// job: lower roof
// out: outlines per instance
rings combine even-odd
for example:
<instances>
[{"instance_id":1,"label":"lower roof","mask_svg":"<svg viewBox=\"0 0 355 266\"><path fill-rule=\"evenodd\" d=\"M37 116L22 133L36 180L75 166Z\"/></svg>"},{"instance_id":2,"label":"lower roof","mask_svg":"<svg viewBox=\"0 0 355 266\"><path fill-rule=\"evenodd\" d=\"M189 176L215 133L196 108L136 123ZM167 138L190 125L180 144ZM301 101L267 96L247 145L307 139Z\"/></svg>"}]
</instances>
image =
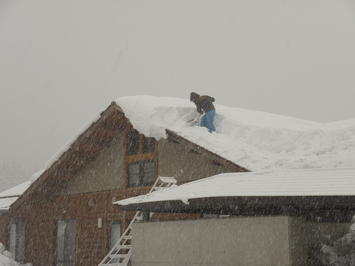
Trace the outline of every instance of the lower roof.
<instances>
[{"instance_id":1,"label":"lower roof","mask_svg":"<svg viewBox=\"0 0 355 266\"><path fill-rule=\"evenodd\" d=\"M228 210L241 208L243 205L244 210L252 208L261 210L266 209L284 208L288 206L298 209L305 209L310 208L317 209L327 209L331 208L342 209L355 209L355 169L309 169L256 172L222 174L202 179L181 185L172 187L163 191L157 191L149 194L117 201L116 204L124 206L125 209L137 209L174 212L188 212L204 210L210 210L215 213L217 210L228 209Z\"/></svg>"},{"instance_id":2,"label":"lower roof","mask_svg":"<svg viewBox=\"0 0 355 266\"><path fill-rule=\"evenodd\" d=\"M19 196L23 194L26 189L30 186L31 182L32 181L26 181L14 187L4 191L0 192L0 212L6 212L10 207L19 197Z\"/></svg>"},{"instance_id":3,"label":"lower roof","mask_svg":"<svg viewBox=\"0 0 355 266\"><path fill-rule=\"evenodd\" d=\"M18 198L19 197L8 197L6 198L0 198L0 213L3 212L4 212L8 211L10 207Z\"/></svg>"}]
</instances>

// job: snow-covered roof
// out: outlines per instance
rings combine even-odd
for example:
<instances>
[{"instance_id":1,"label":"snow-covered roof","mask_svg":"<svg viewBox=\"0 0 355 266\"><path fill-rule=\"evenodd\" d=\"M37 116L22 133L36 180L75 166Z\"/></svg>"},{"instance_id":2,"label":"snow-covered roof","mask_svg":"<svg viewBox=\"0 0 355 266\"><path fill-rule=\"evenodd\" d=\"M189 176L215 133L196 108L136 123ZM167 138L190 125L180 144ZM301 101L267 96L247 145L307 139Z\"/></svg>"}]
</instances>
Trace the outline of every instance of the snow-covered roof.
<instances>
[{"instance_id":1,"label":"snow-covered roof","mask_svg":"<svg viewBox=\"0 0 355 266\"><path fill-rule=\"evenodd\" d=\"M25 190L29 187L31 183L30 181L26 181L26 182L20 184L14 187L9 189L2 192L0 192L0 211L4 211L8 210L13 203L17 200L19 196L23 194Z\"/></svg>"},{"instance_id":2,"label":"snow-covered roof","mask_svg":"<svg viewBox=\"0 0 355 266\"><path fill-rule=\"evenodd\" d=\"M2 192L0 192L0 198L9 197L18 196L20 195L30 186L31 182L32 181L27 181L20 184L15 186L15 187L9 189Z\"/></svg>"},{"instance_id":3,"label":"snow-covered roof","mask_svg":"<svg viewBox=\"0 0 355 266\"><path fill-rule=\"evenodd\" d=\"M135 128L147 136L155 137L157 139L164 138L166 134L165 130L168 129L189 140L241 166L253 171L298 168L322 168L355 167L355 119L330 123L321 123L257 111L228 107L216 104L216 117L215 122L218 134L211 134L204 128L191 125L188 121L198 116L195 106L187 99L170 98L149 96L120 97L116 102L120 106Z\"/></svg>"},{"instance_id":4,"label":"snow-covered roof","mask_svg":"<svg viewBox=\"0 0 355 266\"><path fill-rule=\"evenodd\" d=\"M35 173L31 176L29 180L4 191L0 192L0 212L8 210L13 203L29 188L32 183L33 182L40 176L43 171L43 170Z\"/></svg>"},{"instance_id":5,"label":"snow-covered roof","mask_svg":"<svg viewBox=\"0 0 355 266\"><path fill-rule=\"evenodd\" d=\"M4 211L7 211L10 207L18 198L19 197L11 197L7 198L0 198L0 213Z\"/></svg>"},{"instance_id":6,"label":"snow-covered roof","mask_svg":"<svg viewBox=\"0 0 355 266\"><path fill-rule=\"evenodd\" d=\"M287 170L238 173L231 173L221 174L180 185L172 187L162 191L157 191L147 195L143 195L122 200L116 202L116 204L123 205L138 204L151 202L168 201L182 201L186 203L189 199L222 197L244 197L299 196L355 196L355 168L347 168L345 169L309 169Z\"/></svg>"}]
</instances>

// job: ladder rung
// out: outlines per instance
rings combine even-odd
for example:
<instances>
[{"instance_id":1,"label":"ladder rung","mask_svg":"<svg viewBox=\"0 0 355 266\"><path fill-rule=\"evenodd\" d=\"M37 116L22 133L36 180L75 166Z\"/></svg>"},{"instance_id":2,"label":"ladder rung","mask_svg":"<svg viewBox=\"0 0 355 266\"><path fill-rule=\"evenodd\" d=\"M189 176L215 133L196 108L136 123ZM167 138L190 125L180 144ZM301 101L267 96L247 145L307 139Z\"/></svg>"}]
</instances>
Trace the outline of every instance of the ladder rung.
<instances>
[{"instance_id":1,"label":"ladder rung","mask_svg":"<svg viewBox=\"0 0 355 266\"><path fill-rule=\"evenodd\" d=\"M131 249L132 247L132 245L121 245L116 247L118 248L116 249L122 249L126 250L127 249Z\"/></svg>"},{"instance_id":2,"label":"ladder rung","mask_svg":"<svg viewBox=\"0 0 355 266\"><path fill-rule=\"evenodd\" d=\"M127 241L133 239L131 234L132 228L132 224L137 221L143 220L143 212L138 211L128 226L124 234L123 234L115 245L105 257L99 265L100 266L128 266L132 253L132 247L131 243ZM155 182L149 193L153 191L161 190L166 189L176 184L177 180L171 177L158 177Z\"/></svg>"},{"instance_id":3,"label":"ladder rung","mask_svg":"<svg viewBox=\"0 0 355 266\"><path fill-rule=\"evenodd\" d=\"M177 182L178 181L174 178L172 177L159 177L161 182L163 183L172 184L176 184Z\"/></svg>"},{"instance_id":4,"label":"ladder rung","mask_svg":"<svg viewBox=\"0 0 355 266\"><path fill-rule=\"evenodd\" d=\"M129 254L128 253L126 254L111 254L110 257L112 259L122 259L126 258Z\"/></svg>"}]
</instances>

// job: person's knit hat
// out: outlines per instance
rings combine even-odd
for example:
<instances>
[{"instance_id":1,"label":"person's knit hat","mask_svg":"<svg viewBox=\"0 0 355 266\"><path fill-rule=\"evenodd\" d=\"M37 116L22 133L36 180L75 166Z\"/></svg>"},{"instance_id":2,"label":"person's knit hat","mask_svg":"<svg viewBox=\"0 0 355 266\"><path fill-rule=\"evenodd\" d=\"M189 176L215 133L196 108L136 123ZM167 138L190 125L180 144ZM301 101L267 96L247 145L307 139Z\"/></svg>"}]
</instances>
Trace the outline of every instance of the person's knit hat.
<instances>
[{"instance_id":1,"label":"person's knit hat","mask_svg":"<svg viewBox=\"0 0 355 266\"><path fill-rule=\"evenodd\" d=\"M194 92L191 92L190 97L190 101L194 101L200 97L200 95Z\"/></svg>"}]
</instances>

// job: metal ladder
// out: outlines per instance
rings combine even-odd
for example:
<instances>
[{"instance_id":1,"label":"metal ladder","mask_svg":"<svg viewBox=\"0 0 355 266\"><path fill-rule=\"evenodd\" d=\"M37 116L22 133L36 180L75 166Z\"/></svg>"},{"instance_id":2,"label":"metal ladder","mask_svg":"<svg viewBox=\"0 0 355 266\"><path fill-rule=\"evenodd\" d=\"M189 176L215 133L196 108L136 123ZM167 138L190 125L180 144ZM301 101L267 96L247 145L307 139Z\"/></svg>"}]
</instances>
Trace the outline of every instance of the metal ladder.
<instances>
[{"instance_id":1,"label":"metal ladder","mask_svg":"<svg viewBox=\"0 0 355 266\"><path fill-rule=\"evenodd\" d=\"M137 221L143 221L143 211L137 211L133 218L126 229L117 242L114 246L106 256L97 266L126 266L129 264L132 253L132 225ZM158 177L147 195L155 191L156 191L168 188L177 183L176 179L171 177Z\"/></svg>"}]
</instances>

